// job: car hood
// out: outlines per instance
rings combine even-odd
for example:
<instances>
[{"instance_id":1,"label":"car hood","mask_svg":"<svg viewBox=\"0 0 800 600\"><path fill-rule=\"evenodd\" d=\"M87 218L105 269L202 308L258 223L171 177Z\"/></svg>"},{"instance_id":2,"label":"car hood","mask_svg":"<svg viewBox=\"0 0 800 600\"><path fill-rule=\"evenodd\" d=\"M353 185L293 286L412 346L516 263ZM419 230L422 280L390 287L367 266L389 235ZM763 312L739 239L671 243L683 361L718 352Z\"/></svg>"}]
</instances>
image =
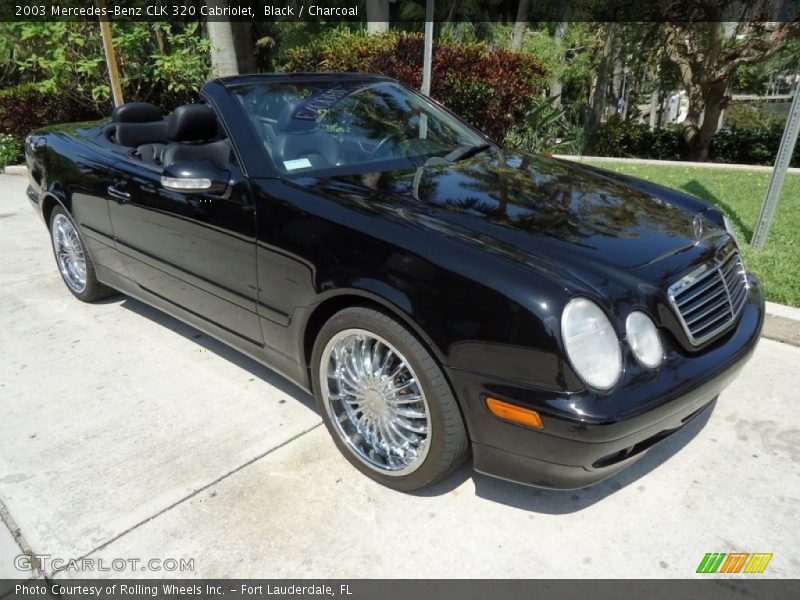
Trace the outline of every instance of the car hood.
<instances>
[{"instance_id":1,"label":"car hood","mask_svg":"<svg viewBox=\"0 0 800 600\"><path fill-rule=\"evenodd\" d=\"M593 263L617 270L637 269L698 245L693 221L696 214L674 203L621 182L615 175L546 157L523 154L496 154L458 162L398 171L340 176L319 180L320 190L360 205L362 209L381 212L437 231L470 240L506 254L524 253L526 258L555 259L581 267ZM706 220L706 234L720 233L718 227Z\"/></svg>"}]
</instances>

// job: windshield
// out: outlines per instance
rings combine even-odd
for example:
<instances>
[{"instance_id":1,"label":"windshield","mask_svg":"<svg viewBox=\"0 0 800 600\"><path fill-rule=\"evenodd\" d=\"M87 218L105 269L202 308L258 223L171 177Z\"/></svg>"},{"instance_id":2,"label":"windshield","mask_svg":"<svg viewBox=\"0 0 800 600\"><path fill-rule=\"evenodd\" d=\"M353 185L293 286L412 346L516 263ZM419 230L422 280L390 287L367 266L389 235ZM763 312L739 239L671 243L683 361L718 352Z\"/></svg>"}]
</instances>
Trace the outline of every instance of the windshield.
<instances>
[{"instance_id":1,"label":"windshield","mask_svg":"<svg viewBox=\"0 0 800 600\"><path fill-rule=\"evenodd\" d=\"M361 81L330 82L264 83L239 87L232 90L243 106L268 152L279 169L288 174L309 174L333 170L351 173L415 167L436 156L451 160L455 157L470 155L470 149L485 146L486 142L479 134L419 95L394 82Z\"/></svg>"}]
</instances>

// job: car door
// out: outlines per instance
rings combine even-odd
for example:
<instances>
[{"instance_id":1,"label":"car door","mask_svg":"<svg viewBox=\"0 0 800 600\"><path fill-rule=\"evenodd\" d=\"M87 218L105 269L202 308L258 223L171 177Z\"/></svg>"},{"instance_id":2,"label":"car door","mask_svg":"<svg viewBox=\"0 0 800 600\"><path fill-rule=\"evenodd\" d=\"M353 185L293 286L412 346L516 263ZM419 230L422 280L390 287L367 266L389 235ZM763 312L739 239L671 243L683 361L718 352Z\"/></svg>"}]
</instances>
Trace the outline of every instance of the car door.
<instances>
[{"instance_id":1,"label":"car door","mask_svg":"<svg viewBox=\"0 0 800 600\"><path fill-rule=\"evenodd\" d=\"M109 209L116 244L130 276L144 290L186 310L251 343L261 345L263 341L256 309L257 281L254 204L249 182L235 163L229 164L229 182L224 194L170 191L161 185L161 166L130 158L116 163L111 170L108 187Z\"/></svg>"}]
</instances>

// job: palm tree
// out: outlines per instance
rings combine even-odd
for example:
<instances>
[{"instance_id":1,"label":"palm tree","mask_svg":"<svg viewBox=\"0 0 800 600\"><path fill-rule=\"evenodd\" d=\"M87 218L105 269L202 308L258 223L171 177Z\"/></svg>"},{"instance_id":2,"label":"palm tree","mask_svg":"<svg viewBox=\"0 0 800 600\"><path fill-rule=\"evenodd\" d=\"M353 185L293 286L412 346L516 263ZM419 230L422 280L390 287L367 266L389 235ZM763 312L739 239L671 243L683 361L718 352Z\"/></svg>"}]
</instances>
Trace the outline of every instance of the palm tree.
<instances>
[{"instance_id":1,"label":"palm tree","mask_svg":"<svg viewBox=\"0 0 800 600\"><path fill-rule=\"evenodd\" d=\"M235 42L231 22L227 19L222 20L211 19L207 20L207 33L211 43L211 53L212 67L216 76L221 77L239 74ZM205 0L210 12L221 9L227 6L226 0Z\"/></svg>"},{"instance_id":2,"label":"palm tree","mask_svg":"<svg viewBox=\"0 0 800 600\"><path fill-rule=\"evenodd\" d=\"M514 30L511 49L515 52L520 52L522 49L524 41L524 34L528 24L527 20L528 18L530 4L530 0L520 0L516 17L516 22Z\"/></svg>"},{"instance_id":3,"label":"palm tree","mask_svg":"<svg viewBox=\"0 0 800 600\"><path fill-rule=\"evenodd\" d=\"M383 33L389 30L389 0L367 0L366 6L367 10L367 28L370 35L379 33Z\"/></svg>"}]
</instances>

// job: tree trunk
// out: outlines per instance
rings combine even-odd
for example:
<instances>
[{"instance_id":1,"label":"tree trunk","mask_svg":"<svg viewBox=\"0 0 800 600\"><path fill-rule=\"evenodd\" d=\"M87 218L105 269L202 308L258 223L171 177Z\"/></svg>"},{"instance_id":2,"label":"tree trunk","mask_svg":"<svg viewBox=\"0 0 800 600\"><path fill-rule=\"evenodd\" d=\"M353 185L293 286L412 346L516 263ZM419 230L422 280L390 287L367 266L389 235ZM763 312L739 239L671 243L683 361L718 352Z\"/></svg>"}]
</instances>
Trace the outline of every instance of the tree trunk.
<instances>
[{"instance_id":1,"label":"tree trunk","mask_svg":"<svg viewBox=\"0 0 800 600\"><path fill-rule=\"evenodd\" d=\"M156 39L160 54L167 54L167 49L165 37L163 31L156 25L155 32Z\"/></svg>"},{"instance_id":2,"label":"tree trunk","mask_svg":"<svg viewBox=\"0 0 800 600\"><path fill-rule=\"evenodd\" d=\"M559 57L558 60L559 64L557 68L558 72L552 81L550 87L549 96L554 107L560 107L561 103L561 98L563 90L563 83L562 74L565 67L565 58L563 54L562 47L563 39L567 29L568 21L560 21L557 26L554 35L554 40Z\"/></svg>"},{"instance_id":3,"label":"tree trunk","mask_svg":"<svg viewBox=\"0 0 800 600\"><path fill-rule=\"evenodd\" d=\"M516 22L513 35L511 49L515 52L521 52L524 42L524 35L528 24L527 20L529 12L530 0L520 0L518 7L516 18Z\"/></svg>"},{"instance_id":4,"label":"tree trunk","mask_svg":"<svg viewBox=\"0 0 800 600\"><path fill-rule=\"evenodd\" d=\"M750 24L751 30L739 44L725 43L736 36L739 25L711 19L705 22L687 23L670 23L666 28L665 50L667 58L680 69L683 84L688 96L689 110L683 125L683 136L689 151L689 157L696 161L708 161L711 141L718 128L721 116L729 100L726 91L738 68L763 62L784 48L790 39L796 39L800 34L800 23L795 20L788 21L769 28L756 27L757 23ZM721 4L715 7L720 10Z\"/></svg>"},{"instance_id":5,"label":"tree trunk","mask_svg":"<svg viewBox=\"0 0 800 600\"><path fill-rule=\"evenodd\" d=\"M652 132L658 127L658 93L655 89L650 95L649 127Z\"/></svg>"},{"instance_id":6,"label":"tree trunk","mask_svg":"<svg viewBox=\"0 0 800 600\"><path fill-rule=\"evenodd\" d=\"M704 91L700 86L694 86L692 90L687 91L689 98L689 104L687 116L683 124L683 137L687 144L691 161L704 162L709 160L710 147L712 140L718 129L720 117L728 102L726 91L728 84L728 80L720 80L706 86Z\"/></svg>"},{"instance_id":7,"label":"tree trunk","mask_svg":"<svg viewBox=\"0 0 800 600\"><path fill-rule=\"evenodd\" d=\"M561 0L559 4L559 11L558 13L559 21L554 33L554 39L556 50L558 54L558 63L557 72L551 82L549 96L553 106L557 108L561 106L561 98L563 90L563 81L562 77L565 66L565 57L562 49L563 39L566 33L571 12L571 6L569 0Z\"/></svg>"},{"instance_id":8,"label":"tree trunk","mask_svg":"<svg viewBox=\"0 0 800 600\"><path fill-rule=\"evenodd\" d=\"M211 42L211 53L212 69L217 77L223 77L239 74L234 37L231 22L227 20L215 20L209 19L207 23L208 36ZM227 2L223 0L205 0L209 9L221 9L227 6Z\"/></svg>"},{"instance_id":9,"label":"tree trunk","mask_svg":"<svg viewBox=\"0 0 800 600\"><path fill-rule=\"evenodd\" d=\"M623 63L618 56L613 62L612 83L612 94L615 100L613 110L615 115L620 113L620 100L624 92L623 86L624 70Z\"/></svg>"},{"instance_id":10,"label":"tree trunk","mask_svg":"<svg viewBox=\"0 0 800 600\"><path fill-rule=\"evenodd\" d=\"M384 33L389 30L389 0L367 0L366 4L367 18L367 30L369 35Z\"/></svg>"},{"instance_id":11,"label":"tree trunk","mask_svg":"<svg viewBox=\"0 0 800 600\"><path fill-rule=\"evenodd\" d=\"M587 127L587 136L590 146L594 143L594 138L601 121L603 106L607 84L610 58L612 56L614 44L614 31L615 23L607 23L602 55L597 71L597 77L591 100L591 110L589 116Z\"/></svg>"},{"instance_id":12,"label":"tree trunk","mask_svg":"<svg viewBox=\"0 0 800 600\"><path fill-rule=\"evenodd\" d=\"M254 43L252 31L252 24L248 21L239 21L230 23L233 29L238 68L240 73L252 73L256 72L256 68L254 48Z\"/></svg>"},{"instance_id":13,"label":"tree trunk","mask_svg":"<svg viewBox=\"0 0 800 600\"><path fill-rule=\"evenodd\" d=\"M458 14L459 4L460 6L460 0L452 0L452 2L446 21L447 22L451 23L455 21Z\"/></svg>"}]
</instances>

